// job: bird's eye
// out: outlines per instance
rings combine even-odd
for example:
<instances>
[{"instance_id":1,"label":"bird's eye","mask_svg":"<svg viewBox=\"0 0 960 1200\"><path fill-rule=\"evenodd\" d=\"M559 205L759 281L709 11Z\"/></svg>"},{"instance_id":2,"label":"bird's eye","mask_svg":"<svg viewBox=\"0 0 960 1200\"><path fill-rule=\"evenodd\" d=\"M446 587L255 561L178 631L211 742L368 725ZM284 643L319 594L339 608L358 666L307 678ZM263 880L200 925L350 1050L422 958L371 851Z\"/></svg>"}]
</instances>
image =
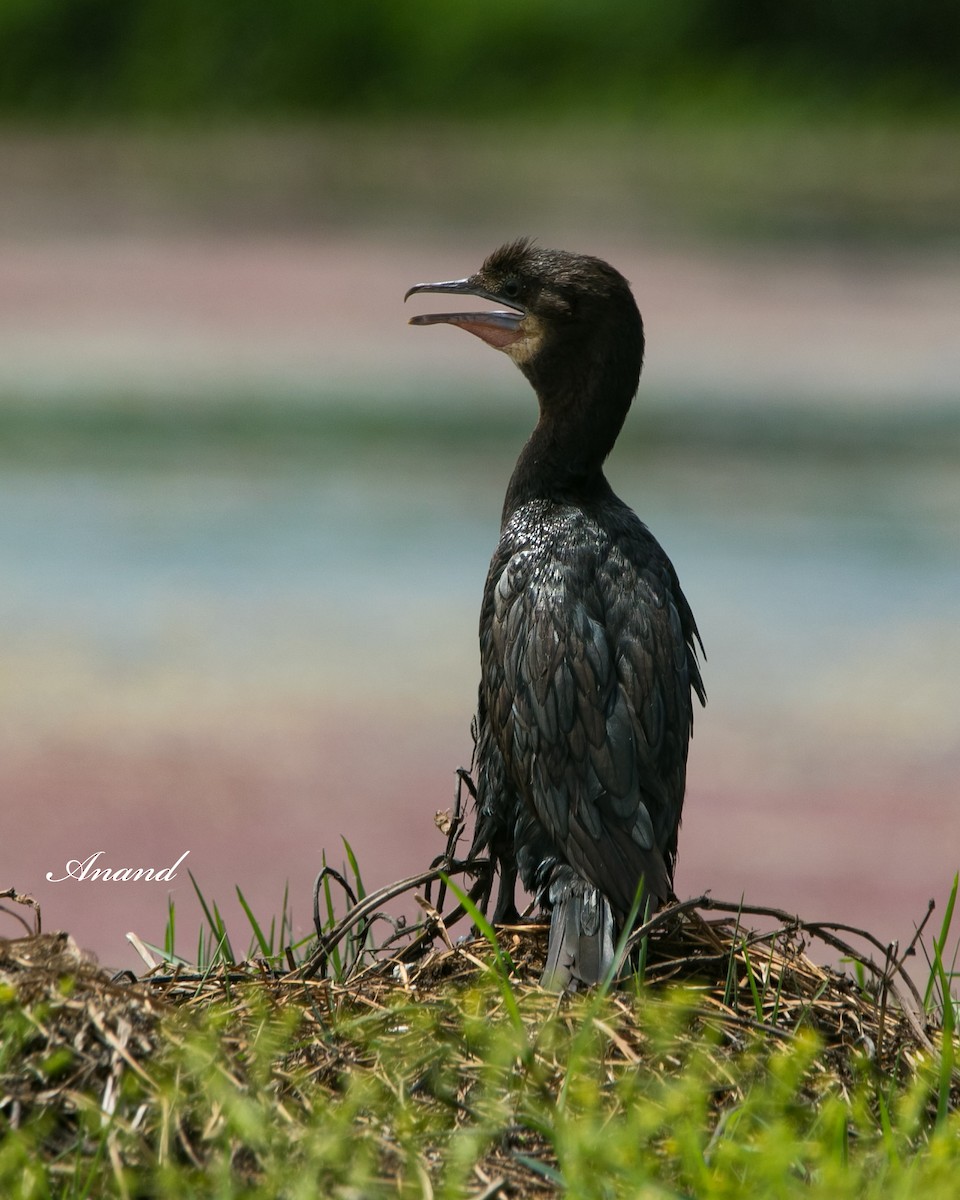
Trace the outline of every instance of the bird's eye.
<instances>
[{"instance_id":1,"label":"bird's eye","mask_svg":"<svg viewBox=\"0 0 960 1200\"><path fill-rule=\"evenodd\" d=\"M507 299L513 299L518 297L521 289L519 281L511 277L504 282L501 289L502 295Z\"/></svg>"}]
</instances>

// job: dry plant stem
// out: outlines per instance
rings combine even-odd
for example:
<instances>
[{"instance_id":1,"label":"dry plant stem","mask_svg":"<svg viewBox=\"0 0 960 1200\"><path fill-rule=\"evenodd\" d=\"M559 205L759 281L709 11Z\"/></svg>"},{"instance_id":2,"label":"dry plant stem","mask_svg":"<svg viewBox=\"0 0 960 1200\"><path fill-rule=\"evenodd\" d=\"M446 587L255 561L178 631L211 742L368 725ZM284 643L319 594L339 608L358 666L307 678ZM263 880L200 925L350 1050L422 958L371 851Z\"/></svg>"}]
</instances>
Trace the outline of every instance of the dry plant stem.
<instances>
[{"instance_id":1,"label":"dry plant stem","mask_svg":"<svg viewBox=\"0 0 960 1200\"><path fill-rule=\"evenodd\" d=\"M355 904L335 927L320 938L320 943L305 965L298 971L301 979L310 979L324 965L332 950L355 925L373 915L383 904L427 883L440 879L441 875L471 871L485 865L485 860L469 860L465 862L448 862L368 894L363 901ZM451 923L450 918L444 918L447 925ZM322 882L323 872L317 882Z\"/></svg>"},{"instance_id":2,"label":"dry plant stem","mask_svg":"<svg viewBox=\"0 0 960 1200\"><path fill-rule=\"evenodd\" d=\"M355 908L357 904L357 896L343 875L332 866L324 866L317 876L313 891L313 917L315 929L319 939L323 940L324 934L320 912L319 899L322 885L327 878L333 878L340 886L349 898L351 905Z\"/></svg>"},{"instance_id":3,"label":"dry plant stem","mask_svg":"<svg viewBox=\"0 0 960 1200\"><path fill-rule=\"evenodd\" d=\"M42 925L40 905L32 896L18 892L14 887L0 891L0 900L9 899L20 905L32 908L34 915L34 927L31 931L29 924L21 914L0 904L0 912L4 912L11 916L23 926L27 934L39 936L42 932Z\"/></svg>"},{"instance_id":4,"label":"dry plant stem","mask_svg":"<svg viewBox=\"0 0 960 1200\"><path fill-rule=\"evenodd\" d=\"M771 941L783 935L806 934L841 952L845 957L861 962L877 981L879 991L891 990L897 997L900 1010L920 1043L930 1052L935 1052L935 1047L925 1031L918 1014L923 1012L922 1000L913 981L904 969L904 962L911 953L934 907L933 900L929 903L927 911L904 955L899 958L889 956L889 948L868 931L840 922L808 922L782 909L764 906L737 904L715 900L706 895L698 899L697 906L708 910L770 917L780 923L779 929L766 934L752 934L750 940L751 945ZM883 953L885 966L881 969L870 956L860 953L835 931L850 933L860 938ZM909 995L909 1000L893 977L898 975Z\"/></svg>"},{"instance_id":5,"label":"dry plant stem","mask_svg":"<svg viewBox=\"0 0 960 1200\"><path fill-rule=\"evenodd\" d=\"M459 905L445 917L439 917L447 893L443 876L467 872L480 875L482 881L467 893L474 902L489 888L489 863L483 859L458 861L454 856L465 826L462 791L464 786L472 798L476 800L476 788L466 768L457 768L458 782L454 797L454 807L444 853L435 859L428 871L370 893L359 904L354 892L342 874L330 866L325 866L318 875L313 890L313 917L319 943L308 962L298 969L302 979L309 979L323 967L333 950L360 921L370 923L378 917L392 923L391 917L376 911L380 906L410 890L424 885L427 905L433 907L444 930L465 915L465 910ZM324 881L332 877L344 891L353 906L332 930L324 932L320 912L320 892ZM403 953L404 958L432 940L437 927L432 918L426 927ZM432 905L430 890L432 884L439 880L441 884L436 905ZM394 935L381 945L381 950L403 936L404 930L395 927Z\"/></svg>"}]
</instances>

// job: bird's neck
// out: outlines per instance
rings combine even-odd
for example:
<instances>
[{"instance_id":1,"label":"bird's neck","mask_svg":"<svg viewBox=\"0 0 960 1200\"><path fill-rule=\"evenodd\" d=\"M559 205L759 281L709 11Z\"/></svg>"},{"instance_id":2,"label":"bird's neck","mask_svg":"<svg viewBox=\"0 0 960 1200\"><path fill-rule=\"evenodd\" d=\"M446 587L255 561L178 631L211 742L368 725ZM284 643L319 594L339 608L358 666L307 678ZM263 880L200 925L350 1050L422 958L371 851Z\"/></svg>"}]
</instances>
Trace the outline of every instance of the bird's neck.
<instances>
[{"instance_id":1,"label":"bird's neck","mask_svg":"<svg viewBox=\"0 0 960 1200\"><path fill-rule=\"evenodd\" d=\"M533 500L545 499L583 503L609 495L610 489L603 472L603 464L613 447L629 408L637 384L638 372L620 374L605 371L601 378L578 378L572 371L552 383L526 371L535 387L540 405L539 421L520 455L508 486L503 509L503 524L523 504Z\"/></svg>"}]
</instances>

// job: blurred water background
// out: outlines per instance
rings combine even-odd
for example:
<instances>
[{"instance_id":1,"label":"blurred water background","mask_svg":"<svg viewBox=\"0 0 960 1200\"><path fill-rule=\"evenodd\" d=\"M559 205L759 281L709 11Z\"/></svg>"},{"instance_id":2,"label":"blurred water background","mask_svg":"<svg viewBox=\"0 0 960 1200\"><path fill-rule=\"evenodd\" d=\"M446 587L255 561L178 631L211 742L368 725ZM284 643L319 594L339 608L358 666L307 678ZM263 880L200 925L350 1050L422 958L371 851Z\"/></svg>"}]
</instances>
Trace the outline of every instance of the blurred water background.
<instances>
[{"instance_id":1,"label":"blurred water background","mask_svg":"<svg viewBox=\"0 0 960 1200\"><path fill-rule=\"evenodd\" d=\"M348 837L372 887L418 870L443 847L433 814L451 805L457 765L468 765L477 673L476 612L510 466L534 419L534 398L508 361L452 330L409 330L402 295L411 282L469 274L492 247L521 233L609 258L633 281L648 333L642 389L607 473L672 555L705 637L709 701L695 734L676 888L867 926L882 939L908 939L930 896L942 904L960 860L960 138L958 10L935 1L770 8L744 2L652 4L546 5L319 5L23 0L0 10L0 879L38 897L47 928L66 928L110 965L138 965L123 933L160 941L172 895L181 953L194 949L200 915L185 868L238 928L235 884L269 918L289 883L298 929L308 929L310 887L323 855L339 864ZM99 850L101 866L166 866L189 850L174 885L45 879Z\"/></svg>"}]
</instances>

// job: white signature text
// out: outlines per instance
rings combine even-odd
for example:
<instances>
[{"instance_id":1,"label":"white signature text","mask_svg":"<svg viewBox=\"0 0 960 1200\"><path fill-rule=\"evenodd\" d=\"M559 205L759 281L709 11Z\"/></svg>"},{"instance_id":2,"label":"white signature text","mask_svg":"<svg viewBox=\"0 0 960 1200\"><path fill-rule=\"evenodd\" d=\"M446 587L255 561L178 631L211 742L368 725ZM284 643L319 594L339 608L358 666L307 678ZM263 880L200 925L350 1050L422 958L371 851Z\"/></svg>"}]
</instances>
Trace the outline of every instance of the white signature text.
<instances>
[{"instance_id":1,"label":"white signature text","mask_svg":"<svg viewBox=\"0 0 960 1200\"><path fill-rule=\"evenodd\" d=\"M177 870L189 853L188 849L169 867L125 867L113 868L96 864L104 854L103 849L93 853L83 860L73 859L65 863L65 874L56 877L51 870L46 873L46 881L59 883L71 879L80 881L93 880L128 882L140 880L169 882L175 878Z\"/></svg>"}]
</instances>

